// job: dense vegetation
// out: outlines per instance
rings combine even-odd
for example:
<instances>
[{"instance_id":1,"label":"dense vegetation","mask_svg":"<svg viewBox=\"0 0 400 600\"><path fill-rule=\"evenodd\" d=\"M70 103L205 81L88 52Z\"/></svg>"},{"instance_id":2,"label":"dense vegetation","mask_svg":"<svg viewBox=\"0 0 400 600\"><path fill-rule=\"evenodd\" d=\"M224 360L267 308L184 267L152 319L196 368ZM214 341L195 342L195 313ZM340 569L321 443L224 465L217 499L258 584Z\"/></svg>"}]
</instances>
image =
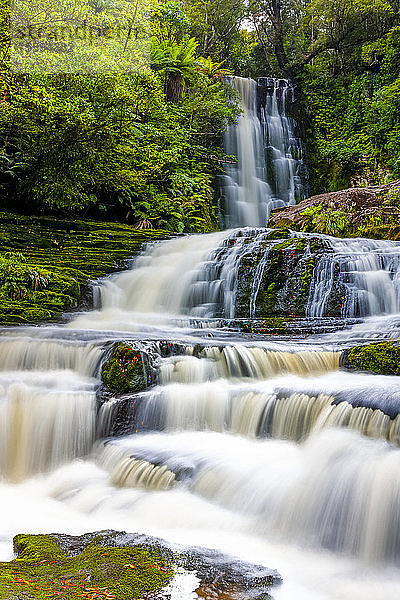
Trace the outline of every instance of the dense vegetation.
<instances>
[{"instance_id":1,"label":"dense vegetation","mask_svg":"<svg viewBox=\"0 0 400 600\"><path fill-rule=\"evenodd\" d=\"M97 217L126 221L140 228L161 228L173 231L208 231L216 228L216 219L212 208L213 178L219 172L223 154L221 148L221 131L236 118L237 109L229 87L221 81L221 69L211 60L201 59L197 50L198 42L188 34L189 23L178 4L163 3L154 5L152 14L151 69L130 73L15 74L7 65L7 54L3 55L0 83L0 204L2 208L37 214L43 212L64 215ZM81 4L93 12L95 3L82 0Z\"/></svg>"},{"instance_id":2,"label":"dense vegetation","mask_svg":"<svg viewBox=\"0 0 400 600\"><path fill-rule=\"evenodd\" d=\"M216 61L226 60L225 66L244 76L270 76L291 78L298 87L298 117L307 146L307 158L310 168L312 194L336 190L350 186L377 183L397 178L400 174L400 25L398 0L253 0L249 3L244 0L228 0L214 3L212 8L206 2L197 23L201 47L211 52ZM252 25L245 30L237 27L238 14Z\"/></svg>"},{"instance_id":3,"label":"dense vegetation","mask_svg":"<svg viewBox=\"0 0 400 600\"><path fill-rule=\"evenodd\" d=\"M254 0L251 4L248 16L255 31L241 33L241 44L237 39L238 33L232 32L236 41L232 40L234 48L247 48L240 51L243 61L239 64L233 51L228 59L228 65L244 74L289 77L297 83L300 117L307 148L311 179L311 193L315 194L356 185L379 183L400 176L400 25L398 0ZM230 0L230 5L238 5L234 0ZM242 2L243 12L247 2Z\"/></svg>"},{"instance_id":4,"label":"dense vegetation","mask_svg":"<svg viewBox=\"0 0 400 600\"><path fill-rule=\"evenodd\" d=\"M1 0L3 21L0 90L0 208L30 213L83 216L125 221L140 227L164 228L173 231L209 231L217 227L213 205L216 178L220 173L224 162L220 134L239 114L231 90L222 80L228 71L247 76L280 76L292 78L298 87L300 119L308 149L313 193L340 189L356 182L362 185L400 176L400 25L398 0L210 0L160 0L153 4L150 17L150 69L129 73L106 73L113 63L103 47L95 46L92 53L103 72L75 73L15 73L9 68L6 1ZM90 14L95 23L104 23L127 3L92 0L80 0L75 6L77 17ZM29 21L35 24L34 10ZM117 7L110 14L110 5Z\"/></svg>"}]
</instances>

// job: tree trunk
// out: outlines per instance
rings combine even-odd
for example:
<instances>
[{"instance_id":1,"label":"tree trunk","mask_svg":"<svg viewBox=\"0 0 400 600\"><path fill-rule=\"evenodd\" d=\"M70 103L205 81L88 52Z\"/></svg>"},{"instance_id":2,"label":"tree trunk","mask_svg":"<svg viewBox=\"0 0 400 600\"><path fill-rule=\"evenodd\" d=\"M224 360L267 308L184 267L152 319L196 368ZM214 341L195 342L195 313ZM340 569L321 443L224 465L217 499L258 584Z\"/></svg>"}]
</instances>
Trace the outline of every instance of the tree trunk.
<instances>
[{"instance_id":1,"label":"tree trunk","mask_svg":"<svg viewBox=\"0 0 400 600\"><path fill-rule=\"evenodd\" d=\"M183 92L184 83L183 78L181 73L169 73L166 78L165 89L167 100L172 102L177 103L181 100Z\"/></svg>"}]
</instances>

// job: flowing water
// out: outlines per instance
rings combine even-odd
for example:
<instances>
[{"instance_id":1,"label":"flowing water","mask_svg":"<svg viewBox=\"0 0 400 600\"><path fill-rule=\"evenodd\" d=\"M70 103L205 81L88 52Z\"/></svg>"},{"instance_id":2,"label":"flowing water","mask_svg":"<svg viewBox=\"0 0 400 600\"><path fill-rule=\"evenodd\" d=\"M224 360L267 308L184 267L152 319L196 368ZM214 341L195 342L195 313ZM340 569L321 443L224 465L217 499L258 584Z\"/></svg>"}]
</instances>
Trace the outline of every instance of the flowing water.
<instances>
[{"instance_id":1,"label":"flowing water","mask_svg":"<svg viewBox=\"0 0 400 600\"><path fill-rule=\"evenodd\" d=\"M227 80L240 95L242 112L237 125L231 126L225 135L224 143L226 155L233 157L232 164L227 164L223 181L223 191L225 203L222 221L226 227L265 226L272 209L296 203L303 195L303 186L301 174L304 169L301 141L295 136L295 123L287 114L287 104L294 101L294 90L290 82L283 80L268 80L270 84L263 105L260 91L256 81L233 76Z\"/></svg>"},{"instance_id":2,"label":"flowing water","mask_svg":"<svg viewBox=\"0 0 400 600\"><path fill-rule=\"evenodd\" d=\"M188 236L150 245L128 270L100 281L95 290L98 309L75 316L66 326L0 329L0 508L4 517L0 534L2 559L9 557L11 536L21 531L80 533L110 528L149 533L180 543L212 547L279 570L285 583L273 593L277 600L397 600L400 596L400 390L398 378L348 373L339 369L340 350L365 337L398 337L400 244L367 240L340 240L322 236L292 235L308 261L313 238L319 242L306 304L309 317L325 317L336 289L342 291L342 317L357 317L359 322L327 335L297 336L248 335L221 325L238 315L243 268L252 271L246 309L248 316L255 313L263 279L281 239L270 230L257 228L251 227L199 236ZM99 400L100 368L117 339L132 343L146 360L151 373L151 386L143 392ZM241 80L234 85L252 89L254 83ZM284 288L280 301L294 293ZM287 189L293 189L288 166ZM195 597L189 590L182 599Z\"/></svg>"}]
</instances>

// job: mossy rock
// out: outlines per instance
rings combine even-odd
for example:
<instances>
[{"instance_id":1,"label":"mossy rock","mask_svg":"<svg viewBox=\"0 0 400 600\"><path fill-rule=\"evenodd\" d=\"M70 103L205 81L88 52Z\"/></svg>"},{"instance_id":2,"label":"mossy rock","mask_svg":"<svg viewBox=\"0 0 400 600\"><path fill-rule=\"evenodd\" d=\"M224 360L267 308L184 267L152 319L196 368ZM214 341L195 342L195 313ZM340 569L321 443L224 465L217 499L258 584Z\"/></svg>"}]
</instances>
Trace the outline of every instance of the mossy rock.
<instances>
[{"instance_id":1,"label":"mossy rock","mask_svg":"<svg viewBox=\"0 0 400 600\"><path fill-rule=\"evenodd\" d=\"M37 217L32 217L10 213L0 212L0 325L27 324L59 320L64 311L74 310L80 306L83 298L88 295L88 282L99 278L124 267L124 260L138 253L143 245L148 241L170 237L169 233L162 231L137 230L128 225L90 221L69 221ZM90 308L89 302L84 308Z\"/></svg>"},{"instance_id":2,"label":"mossy rock","mask_svg":"<svg viewBox=\"0 0 400 600\"><path fill-rule=\"evenodd\" d=\"M270 231L267 236L269 240L272 240L287 239L291 236L291 232L289 229L283 228L277 228Z\"/></svg>"},{"instance_id":3,"label":"mossy rock","mask_svg":"<svg viewBox=\"0 0 400 600\"><path fill-rule=\"evenodd\" d=\"M119 343L114 346L112 354L108 361L103 364L101 375L103 383L110 392L116 394L123 394L131 392L140 392L147 388L149 379L148 370L143 358L143 354L126 344Z\"/></svg>"},{"instance_id":4,"label":"mossy rock","mask_svg":"<svg viewBox=\"0 0 400 600\"><path fill-rule=\"evenodd\" d=\"M318 259L318 255L326 251L326 242L316 237L297 237L292 235L289 239L281 239L281 232L276 243L270 242L268 256L258 289L253 317L260 319L305 317L314 272ZM245 257L240 266L236 317L245 318L249 316L254 277L259 262L263 260L265 253L268 249L268 242L259 251ZM340 305L339 303L336 312L340 316Z\"/></svg>"},{"instance_id":5,"label":"mossy rock","mask_svg":"<svg viewBox=\"0 0 400 600\"><path fill-rule=\"evenodd\" d=\"M251 319L236 319L228 321L229 326L239 329L241 332L254 334L269 335L282 335L291 331L288 326L288 321L282 318L276 317L275 318L257 319L259 320Z\"/></svg>"},{"instance_id":6,"label":"mossy rock","mask_svg":"<svg viewBox=\"0 0 400 600\"><path fill-rule=\"evenodd\" d=\"M372 344L354 347L343 352L341 359L341 366L352 371L362 371L376 374L391 375L400 375L400 346L393 342L381 342Z\"/></svg>"},{"instance_id":7,"label":"mossy rock","mask_svg":"<svg viewBox=\"0 0 400 600\"><path fill-rule=\"evenodd\" d=\"M102 531L76 536L62 534L42 535L17 535L14 539L14 550L18 557L10 562L0 562L0 597L9 600L41 600L58 597L67 600L82 598L89 600L135 600L147 598L161 599L169 597L164 588L170 582L176 570L186 573L194 572L199 582L196 592L199 597L228 599L249 597L259 600L271 599L269 593L271 586L281 584L281 578L277 572L260 565L249 564L231 556L225 556L214 550L175 546L173 552L165 541L140 534L112 531Z\"/></svg>"},{"instance_id":8,"label":"mossy rock","mask_svg":"<svg viewBox=\"0 0 400 600\"><path fill-rule=\"evenodd\" d=\"M9 563L0 563L0 597L10 600L61 598L68 600L75 600L80 597L95 600L115 600L138 599L159 591L173 578L172 556L163 551L162 556L158 549L139 545L126 547L108 547L103 545L101 536L96 537L85 547L73 553L68 553L62 549L56 537L51 535L17 535L14 539L14 550L18 557Z\"/></svg>"}]
</instances>

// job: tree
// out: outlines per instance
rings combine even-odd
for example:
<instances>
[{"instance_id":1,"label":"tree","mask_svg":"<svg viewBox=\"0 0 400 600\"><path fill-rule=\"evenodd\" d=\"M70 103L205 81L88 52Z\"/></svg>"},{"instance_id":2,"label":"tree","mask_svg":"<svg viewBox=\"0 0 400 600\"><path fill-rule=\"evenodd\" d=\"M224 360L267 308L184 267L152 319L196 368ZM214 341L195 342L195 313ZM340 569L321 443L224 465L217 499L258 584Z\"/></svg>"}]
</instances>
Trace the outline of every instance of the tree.
<instances>
[{"instance_id":1,"label":"tree","mask_svg":"<svg viewBox=\"0 0 400 600\"><path fill-rule=\"evenodd\" d=\"M194 38L186 39L180 42L173 38L161 41L154 37L152 40L151 59L151 67L156 71L162 73L164 80L165 91L168 101L177 102L181 100L185 85L187 81L199 67L199 63L196 59L196 51L198 44Z\"/></svg>"},{"instance_id":2,"label":"tree","mask_svg":"<svg viewBox=\"0 0 400 600\"><path fill-rule=\"evenodd\" d=\"M233 45L237 42L243 23L248 11L247 2L243 0L184 0L185 11L189 17L191 23L190 32L191 36L195 37L199 44L199 53L203 56L210 56L216 59L223 59L228 60Z\"/></svg>"},{"instance_id":3,"label":"tree","mask_svg":"<svg viewBox=\"0 0 400 600\"><path fill-rule=\"evenodd\" d=\"M392 27L398 15L398 0L256 0L251 6L251 17L266 61L270 66L274 66L285 76L296 78L303 72L305 66L311 63L320 55L331 52L337 53L348 52L368 41L379 38ZM271 55L276 60L275 66L271 61Z\"/></svg>"}]
</instances>

